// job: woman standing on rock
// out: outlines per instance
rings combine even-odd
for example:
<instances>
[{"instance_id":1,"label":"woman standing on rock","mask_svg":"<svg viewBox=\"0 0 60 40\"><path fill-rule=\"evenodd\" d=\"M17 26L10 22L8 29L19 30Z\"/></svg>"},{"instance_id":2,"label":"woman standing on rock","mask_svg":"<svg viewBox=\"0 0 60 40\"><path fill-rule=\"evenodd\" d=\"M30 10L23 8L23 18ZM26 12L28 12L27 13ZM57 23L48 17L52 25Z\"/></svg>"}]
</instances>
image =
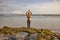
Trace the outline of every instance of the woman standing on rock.
<instances>
[{"instance_id":1,"label":"woman standing on rock","mask_svg":"<svg viewBox=\"0 0 60 40\"><path fill-rule=\"evenodd\" d=\"M32 15L32 13L29 9L26 13L27 19L27 28L30 28L30 23L31 23L30 19Z\"/></svg>"}]
</instances>

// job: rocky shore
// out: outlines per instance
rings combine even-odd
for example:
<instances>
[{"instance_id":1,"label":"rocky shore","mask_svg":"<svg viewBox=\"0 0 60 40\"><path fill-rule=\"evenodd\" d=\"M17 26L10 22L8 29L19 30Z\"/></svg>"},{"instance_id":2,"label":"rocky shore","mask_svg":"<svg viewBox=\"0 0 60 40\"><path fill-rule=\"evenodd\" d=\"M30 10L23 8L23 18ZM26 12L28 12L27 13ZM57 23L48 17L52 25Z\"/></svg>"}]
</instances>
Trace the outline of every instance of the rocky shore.
<instances>
[{"instance_id":1,"label":"rocky shore","mask_svg":"<svg viewBox=\"0 0 60 40\"><path fill-rule=\"evenodd\" d=\"M55 33L47 29L39 29L31 28L29 29L24 27L18 28L13 28L5 26L2 28L0 28L0 40L59 40L60 38L60 33ZM30 35L29 37L28 39L28 35Z\"/></svg>"}]
</instances>

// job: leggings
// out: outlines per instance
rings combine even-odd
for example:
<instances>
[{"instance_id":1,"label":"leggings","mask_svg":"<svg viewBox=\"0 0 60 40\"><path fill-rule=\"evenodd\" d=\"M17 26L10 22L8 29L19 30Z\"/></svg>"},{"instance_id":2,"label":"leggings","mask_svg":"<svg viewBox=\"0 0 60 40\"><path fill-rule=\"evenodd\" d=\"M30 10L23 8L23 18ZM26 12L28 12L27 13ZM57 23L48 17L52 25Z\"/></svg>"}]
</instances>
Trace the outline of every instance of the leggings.
<instances>
[{"instance_id":1,"label":"leggings","mask_svg":"<svg viewBox=\"0 0 60 40\"><path fill-rule=\"evenodd\" d=\"M30 28L30 25L31 21L29 20L27 20L27 28Z\"/></svg>"}]
</instances>

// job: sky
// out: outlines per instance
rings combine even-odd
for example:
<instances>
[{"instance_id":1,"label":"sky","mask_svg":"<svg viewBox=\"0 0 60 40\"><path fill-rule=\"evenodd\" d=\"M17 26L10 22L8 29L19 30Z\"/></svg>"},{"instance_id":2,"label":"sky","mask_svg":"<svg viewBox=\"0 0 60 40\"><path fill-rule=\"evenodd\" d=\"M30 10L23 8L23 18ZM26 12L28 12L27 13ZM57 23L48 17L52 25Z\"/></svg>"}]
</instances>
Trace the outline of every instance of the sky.
<instances>
[{"instance_id":1,"label":"sky","mask_svg":"<svg viewBox=\"0 0 60 40\"><path fill-rule=\"evenodd\" d=\"M27 10L29 10L30 9L33 14L60 14L60 0L0 0L0 14L25 14Z\"/></svg>"}]
</instances>

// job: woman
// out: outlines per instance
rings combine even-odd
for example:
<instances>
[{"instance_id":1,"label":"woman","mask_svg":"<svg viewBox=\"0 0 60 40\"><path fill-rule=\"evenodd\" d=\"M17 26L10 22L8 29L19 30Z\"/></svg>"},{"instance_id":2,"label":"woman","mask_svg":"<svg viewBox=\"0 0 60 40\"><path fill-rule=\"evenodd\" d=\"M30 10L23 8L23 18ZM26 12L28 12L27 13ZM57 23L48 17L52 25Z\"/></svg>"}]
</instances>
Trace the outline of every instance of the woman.
<instances>
[{"instance_id":1,"label":"woman","mask_svg":"<svg viewBox=\"0 0 60 40\"><path fill-rule=\"evenodd\" d=\"M30 23L31 23L30 19L32 15L32 13L29 9L26 13L27 19L27 27L30 28Z\"/></svg>"}]
</instances>

